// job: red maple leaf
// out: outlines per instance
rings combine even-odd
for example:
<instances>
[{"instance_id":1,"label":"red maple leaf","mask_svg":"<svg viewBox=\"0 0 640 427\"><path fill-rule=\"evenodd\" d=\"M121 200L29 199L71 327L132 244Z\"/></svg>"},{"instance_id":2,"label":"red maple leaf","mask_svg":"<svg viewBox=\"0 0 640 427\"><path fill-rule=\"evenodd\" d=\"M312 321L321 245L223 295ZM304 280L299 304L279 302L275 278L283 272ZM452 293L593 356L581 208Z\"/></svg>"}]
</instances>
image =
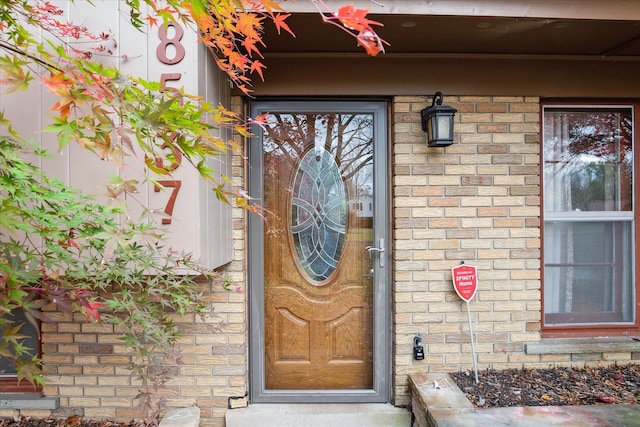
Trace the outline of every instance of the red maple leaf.
<instances>
[{"instance_id":1,"label":"red maple leaf","mask_svg":"<svg viewBox=\"0 0 640 427\"><path fill-rule=\"evenodd\" d=\"M365 18L369 11L368 9L355 9L353 5L349 5L341 7L336 15L341 24L348 28L359 32L368 28L371 24L378 25L382 25L378 22Z\"/></svg>"},{"instance_id":2,"label":"red maple leaf","mask_svg":"<svg viewBox=\"0 0 640 427\"><path fill-rule=\"evenodd\" d=\"M260 77L263 82L264 80L263 74L262 70L267 67L259 61L254 61L251 63L250 70L252 72L256 72Z\"/></svg>"},{"instance_id":3,"label":"red maple leaf","mask_svg":"<svg viewBox=\"0 0 640 427\"><path fill-rule=\"evenodd\" d=\"M261 37L258 31L262 26L261 22L264 18L252 13L239 13L236 25L234 31L238 32L248 39L260 39Z\"/></svg>"},{"instance_id":4,"label":"red maple leaf","mask_svg":"<svg viewBox=\"0 0 640 427\"><path fill-rule=\"evenodd\" d=\"M376 56L379 52L384 51L383 42L377 34L369 29L365 29L360 31L356 38L359 46L363 47L370 56Z\"/></svg>"},{"instance_id":5,"label":"red maple leaf","mask_svg":"<svg viewBox=\"0 0 640 427\"><path fill-rule=\"evenodd\" d=\"M273 18L272 20L276 28L278 34L280 34L280 30L282 29L286 31L292 35L294 37L296 36L285 22L285 20L292 14L276 14Z\"/></svg>"},{"instance_id":6,"label":"red maple leaf","mask_svg":"<svg viewBox=\"0 0 640 427\"><path fill-rule=\"evenodd\" d=\"M49 87L49 90L54 93L58 93L62 90L63 94L67 92L67 88L71 83L67 76L66 76L64 72L60 72L56 74L51 73L51 78L43 77L41 81L44 84Z\"/></svg>"},{"instance_id":7,"label":"red maple leaf","mask_svg":"<svg viewBox=\"0 0 640 427\"><path fill-rule=\"evenodd\" d=\"M256 42L259 42L264 45L261 40L249 39L245 39L242 43L242 44L245 48L249 57L252 57L252 52L255 52L259 57L263 57L263 56L260 51L256 46Z\"/></svg>"},{"instance_id":8,"label":"red maple leaf","mask_svg":"<svg viewBox=\"0 0 640 427\"><path fill-rule=\"evenodd\" d=\"M87 316L87 321L93 319L97 320L101 320L100 314L98 310L104 304L100 302L91 301L87 301L86 303L87 304L82 307Z\"/></svg>"},{"instance_id":9,"label":"red maple leaf","mask_svg":"<svg viewBox=\"0 0 640 427\"><path fill-rule=\"evenodd\" d=\"M158 19L149 15L147 15L144 19L148 22L150 27L153 28L153 27L158 25Z\"/></svg>"},{"instance_id":10,"label":"red maple leaf","mask_svg":"<svg viewBox=\"0 0 640 427\"><path fill-rule=\"evenodd\" d=\"M597 398L600 401L604 403L610 404L615 403L615 399L612 397L604 395L598 395Z\"/></svg>"}]
</instances>

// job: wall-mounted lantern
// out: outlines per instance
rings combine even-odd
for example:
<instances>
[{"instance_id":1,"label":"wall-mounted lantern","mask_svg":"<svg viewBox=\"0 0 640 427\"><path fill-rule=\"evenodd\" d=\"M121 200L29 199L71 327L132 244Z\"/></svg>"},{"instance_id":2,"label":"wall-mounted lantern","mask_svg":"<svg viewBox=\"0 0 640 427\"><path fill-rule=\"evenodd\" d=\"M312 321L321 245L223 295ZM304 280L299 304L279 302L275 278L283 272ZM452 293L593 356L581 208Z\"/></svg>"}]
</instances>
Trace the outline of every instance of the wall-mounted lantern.
<instances>
[{"instance_id":1,"label":"wall-mounted lantern","mask_svg":"<svg viewBox=\"0 0 640 427\"><path fill-rule=\"evenodd\" d=\"M442 93L438 91L433 97L433 101L431 106L421 110L421 117L422 129L427 135L427 142L430 147L445 147L451 145L453 142L454 116L457 111L456 109L447 105L442 105L443 97Z\"/></svg>"}]
</instances>

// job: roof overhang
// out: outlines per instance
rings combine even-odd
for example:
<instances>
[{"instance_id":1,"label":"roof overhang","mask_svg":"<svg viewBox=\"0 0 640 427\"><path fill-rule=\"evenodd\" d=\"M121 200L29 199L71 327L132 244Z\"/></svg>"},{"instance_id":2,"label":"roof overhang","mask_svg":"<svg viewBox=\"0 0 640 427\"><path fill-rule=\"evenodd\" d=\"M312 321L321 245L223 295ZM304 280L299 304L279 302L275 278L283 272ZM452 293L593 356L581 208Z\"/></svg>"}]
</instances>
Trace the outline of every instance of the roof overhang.
<instances>
[{"instance_id":1,"label":"roof overhang","mask_svg":"<svg viewBox=\"0 0 640 427\"><path fill-rule=\"evenodd\" d=\"M410 14L401 14L396 11L397 3L420 3L427 9L437 2L401 2L391 2L394 7L389 14L369 14L369 18L383 24L373 27L380 36L389 43L385 54L392 55L398 54L419 56L430 55L518 55L584 57L629 59L640 60L640 5L629 9L628 16L638 15L636 19L613 19L615 7L592 9L593 13L603 12L588 19L565 18L559 13L548 12L544 17L520 16L506 16L497 12L491 15L477 13L479 7L464 14L459 10L457 14L418 14L415 10ZM285 34L278 35L272 27L267 24L264 39L266 46L265 52L267 56L340 53L364 54L362 49L356 45L354 38L334 26L325 23L316 11L311 13L293 13L287 21L296 37ZM608 7L620 2L608 0L599 2ZM449 0L441 3L470 3L465 0ZM557 1L561 4L576 3Z\"/></svg>"},{"instance_id":2,"label":"roof overhang","mask_svg":"<svg viewBox=\"0 0 640 427\"><path fill-rule=\"evenodd\" d=\"M286 20L297 37L285 33L278 35L272 25L266 25L264 37L265 47L266 82L254 81L255 95L280 94L398 94L429 93L436 89L450 93L549 96L640 96L637 78L640 73L640 6L637 0L434 0L425 1L357 0L324 0L333 11L349 3L370 10L368 18L379 22L383 25L374 27L378 34L391 45L375 58L368 57L353 36L323 21L312 1L298 0L283 3L293 14Z\"/></svg>"},{"instance_id":3,"label":"roof overhang","mask_svg":"<svg viewBox=\"0 0 640 427\"><path fill-rule=\"evenodd\" d=\"M342 0L325 0L324 2L330 9L335 10L347 4L353 4L355 8L368 9L372 14L409 15L436 15L459 16L532 18L581 19L614 20L640 20L640 10L637 0L429 0L354 0L346 2ZM283 6L292 13L306 13L317 12L314 2L298 0L282 2Z\"/></svg>"}]
</instances>

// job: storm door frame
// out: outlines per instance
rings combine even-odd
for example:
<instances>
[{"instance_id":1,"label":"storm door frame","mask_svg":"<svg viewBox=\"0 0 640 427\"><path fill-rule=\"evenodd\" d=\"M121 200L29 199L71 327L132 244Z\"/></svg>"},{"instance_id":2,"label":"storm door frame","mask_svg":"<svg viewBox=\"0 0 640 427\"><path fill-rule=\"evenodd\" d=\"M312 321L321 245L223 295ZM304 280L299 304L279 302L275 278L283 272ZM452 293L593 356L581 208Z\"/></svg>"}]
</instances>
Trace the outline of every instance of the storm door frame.
<instances>
[{"instance_id":1,"label":"storm door frame","mask_svg":"<svg viewBox=\"0 0 640 427\"><path fill-rule=\"evenodd\" d=\"M385 246L383 268L376 262L374 275L373 388L369 390L267 390L265 386L264 325L264 259L263 222L257 215L248 214L248 231L247 247L248 264L249 336L249 398L252 403L389 403L391 398L391 285L390 197L389 136L388 116L389 102L385 99L312 99L308 100L273 98L259 98L249 103L249 117L257 117L267 112L295 112L323 111L334 113L371 113L374 117L374 242L383 241ZM247 145L247 179L249 195L262 203L263 176L262 135L260 127L254 125L251 130L255 137L249 139Z\"/></svg>"}]
</instances>

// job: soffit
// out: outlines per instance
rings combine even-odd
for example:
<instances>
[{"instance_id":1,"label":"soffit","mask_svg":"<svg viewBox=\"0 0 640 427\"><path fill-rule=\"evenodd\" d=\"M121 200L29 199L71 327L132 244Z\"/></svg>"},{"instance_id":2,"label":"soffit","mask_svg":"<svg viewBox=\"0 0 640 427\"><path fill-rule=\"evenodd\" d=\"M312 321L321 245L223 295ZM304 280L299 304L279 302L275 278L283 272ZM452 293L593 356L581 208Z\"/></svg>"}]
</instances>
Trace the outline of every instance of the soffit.
<instances>
[{"instance_id":1,"label":"soffit","mask_svg":"<svg viewBox=\"0 0 640 427\"><path fill-rule=\"evenodd\" d=\"M419 56L450 55L456 56L473 55L487 56L494 55L522 56L579 57L600 59L609 58L629 60L640 60L640 20L602 19L574 19L558 17L531 17L429 15L392 13L388 14L371 14L368 18L381 22L383 26L375 28L379 35L391 44L386 47L386 55ZM286 33L277 35L271 24L266 26L264 40L267 47L264 51L267 57L340 54L345 55L364 55L363 49L357 46L354 38L334 26L325 24L317 13L295 13L286 20L296 35L295 39ZM628 12L628 16L640 15L640 5L635 1L636 7ZM558 4L578 3L559 0ZM429 4L440 2L415 2ZM599 4L610 4L600 0ZM621 2L610 3L620 6ZM618 14L608 13L610 17Z\"/></svg>"},{"instance_id":2,"label":"soffit","mask_svg":"<svg viewBox=\"0 0 640 427\"><path fill-rule=\"evenodd\" d=\"M637 0L427 0L358 0L346 2L342 0L324 0L323 2L329 9L334 11L343 6L350 4L359 9L367 9L373 14L434 15L461 16L481 16L545 18L622 20L640 20L640 7ZM320 2L299 0L285 1L281 4L290 12L299 13L317 12L320 7Z\"/></svg>"}]
</instances>

